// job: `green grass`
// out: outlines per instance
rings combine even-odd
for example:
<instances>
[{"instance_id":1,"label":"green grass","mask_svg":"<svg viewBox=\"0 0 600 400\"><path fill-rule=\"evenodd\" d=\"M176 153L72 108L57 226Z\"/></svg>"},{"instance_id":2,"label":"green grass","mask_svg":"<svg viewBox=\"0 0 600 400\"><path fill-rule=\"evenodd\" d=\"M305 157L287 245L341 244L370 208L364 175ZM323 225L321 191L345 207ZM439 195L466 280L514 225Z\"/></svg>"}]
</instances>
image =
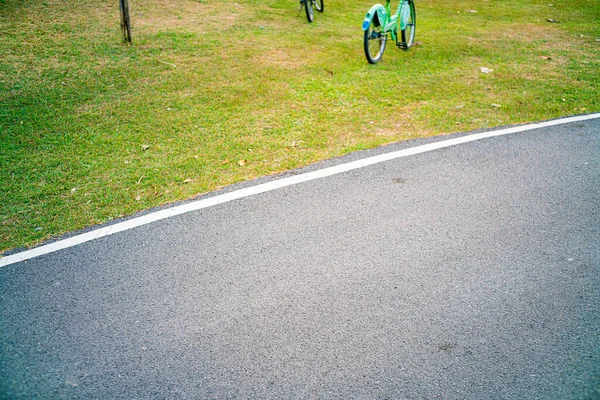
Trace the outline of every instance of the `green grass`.
<instances>
[{"instance_id":1,"label":"green grass","mask_svg":"<svg viewBox=\"0 0 600 400\"><path fill-rule=\"evenodd\" d=\"M195 196L233 183L302 166L322 159L411 138L549 119L562 116L600 111L600 3L596 0L568 1L514 0L417 1L417 45L406 53L390 44L380 64L368 65L363 54L361 22L373 1L326 0L324 14L316 13L314 24L308 24L292 0L131 0L133 47L121 44L118 1L0 0L0 250L33 245L56 235L131 214L139 210ZM482 65L494 70L491 74L481 74Z\"/></svg>"}]
</instances>

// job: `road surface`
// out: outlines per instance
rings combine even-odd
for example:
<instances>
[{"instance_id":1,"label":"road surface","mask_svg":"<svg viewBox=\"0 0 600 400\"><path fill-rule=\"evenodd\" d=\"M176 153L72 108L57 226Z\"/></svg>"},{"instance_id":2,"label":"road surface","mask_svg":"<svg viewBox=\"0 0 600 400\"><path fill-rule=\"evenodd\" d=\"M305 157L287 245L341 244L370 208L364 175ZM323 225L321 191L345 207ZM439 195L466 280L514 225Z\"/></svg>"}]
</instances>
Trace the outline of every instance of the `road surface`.
<instances>
[{"instance_id":1,"label":"road surface","mask_svg":"<svg viewBox=\"0 0 600 400\"><path fill-rule=\"evenodd\" d=\"M149 223L0 268L0 397L10 399L466 399L600 399L600 119L590 119L477 140L397 158L231 200ZM328 161L278 177L266 178L224 189L225 194L374 157L475 135L471 133L405 142Z\"/></svg>"}]
</instances>

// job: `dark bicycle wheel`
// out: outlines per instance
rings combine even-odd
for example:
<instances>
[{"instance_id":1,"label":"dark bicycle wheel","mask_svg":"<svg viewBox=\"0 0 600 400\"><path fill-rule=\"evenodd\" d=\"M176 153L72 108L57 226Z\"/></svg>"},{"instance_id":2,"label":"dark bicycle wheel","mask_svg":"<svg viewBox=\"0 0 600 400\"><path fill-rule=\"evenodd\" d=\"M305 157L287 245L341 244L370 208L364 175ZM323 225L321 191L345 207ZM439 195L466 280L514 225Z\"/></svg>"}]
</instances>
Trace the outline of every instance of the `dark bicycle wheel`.
<instances>
[{"instance_id":1,"label":"dark bicycle wheel","mask_svg":"<svg viewBox=\"0 0 600 400\"><path fill-rule=\"evenodd\" d=\"M313 22L314 18L314 13L312 3L314 3L310 0L303 0L305 8L306 14L308 21L309 22Z\"/></svg>"},{"instance_id":2,"label":"dark bicycle wheel","mask_svg":"<svg viewBox=\"0 0 600 400\"><path fill-rule=\"evenodd\" d=\"M322 12L324 11L324 0L312 0L313 4L314 2L314 7L317 11Z\"/></svg>"},{"instance_id":3,"label":"dark bicycle wheel","mask_svg":"<svg viewBox=\"0 0 600 400\"><path fill-rule=\"evenodd\" d=\"M387 40L387 35L382 33L382 27L375 24L371 20L369 27L364 33L364 49L366 57L369 63L374 64L378 62L381 58L384 52L386 46Z\"/></svg>"},{"instance_id":4,"label":"dark bicycle wheel","mask_svg":"<svg viewBox=\"0 0 600 400\"><path fill-rule=\"evenodd\" d=\"M397 44L401 49L408 50L413 45L414 41L416 25L416 11L414 3L412 0L404 0L399 18L397 27L399 34Z\"/></svg>"}]
</instances>

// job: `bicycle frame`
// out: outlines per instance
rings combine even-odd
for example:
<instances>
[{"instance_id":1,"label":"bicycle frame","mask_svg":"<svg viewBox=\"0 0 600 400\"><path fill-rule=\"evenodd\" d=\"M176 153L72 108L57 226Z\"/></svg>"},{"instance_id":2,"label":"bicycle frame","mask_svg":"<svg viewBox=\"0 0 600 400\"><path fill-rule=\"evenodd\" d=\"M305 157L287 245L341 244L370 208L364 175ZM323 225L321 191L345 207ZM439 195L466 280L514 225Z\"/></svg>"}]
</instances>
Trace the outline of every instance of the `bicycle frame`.
<instances>
[{"instance_id":1,"label":"bicycle frame","mask_svg":"<svg viewBox=\"0 0 600 400\"><path fill-rule=\"evenodd\" d=\"M393 40L397 42L397 31L395 27L403 9L403 4L405 0L400 0L396 13L392 15L391 12L391 0L386 0L386 5L376 4L370 8L363 22L362 28L365 32L367 30L372 20L375 20L375 25L382 26L382 33L386 35L390 34ZM407 20L407 16L402 16L401 23ZM401 26L401 30L405 28L405 26Z\"/></svg>"}]
</instances>

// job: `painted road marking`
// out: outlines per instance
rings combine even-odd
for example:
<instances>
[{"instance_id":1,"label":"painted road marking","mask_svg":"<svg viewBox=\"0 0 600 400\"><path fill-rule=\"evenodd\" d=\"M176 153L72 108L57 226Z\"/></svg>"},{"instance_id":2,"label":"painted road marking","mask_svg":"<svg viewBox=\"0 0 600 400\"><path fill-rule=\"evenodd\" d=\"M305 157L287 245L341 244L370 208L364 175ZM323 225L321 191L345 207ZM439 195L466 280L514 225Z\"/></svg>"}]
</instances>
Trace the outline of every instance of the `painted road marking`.
<instances>
[{"instance_id":1,"label":"painted road marking","mask_svg":"<svg viewBox=\"0 0 600 400\"><path fill-rule=\"evenodd\" d=\"M432 151L478 140L565 124L600 118L600 113L578 116L491 131L450 139L370 157L347 163L272 181L254 186L195 201L154 212L118 223L18 253L0 258L0 267L20 262L71 247L120 232L168 218L266 192L293 185L342 173L391 160Z\"/></svg>"}]
</instances>

